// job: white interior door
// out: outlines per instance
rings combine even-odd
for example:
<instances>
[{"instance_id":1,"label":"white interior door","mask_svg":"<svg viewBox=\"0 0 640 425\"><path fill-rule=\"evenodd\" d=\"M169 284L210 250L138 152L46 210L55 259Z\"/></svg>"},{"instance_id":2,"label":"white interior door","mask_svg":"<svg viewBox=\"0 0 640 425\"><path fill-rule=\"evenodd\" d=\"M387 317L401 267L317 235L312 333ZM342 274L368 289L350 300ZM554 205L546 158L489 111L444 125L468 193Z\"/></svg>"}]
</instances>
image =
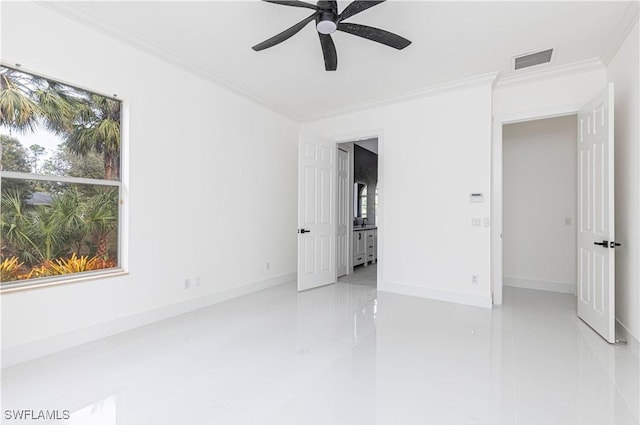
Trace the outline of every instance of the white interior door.
<instances>
[{"instance_id":1,"label":"white interior door","mask_svg":"<svg viewBox=\"0 0 640 425\"><path fill-rule=\"evenodd\" d=\"M614 217L614 101L613 83L611 83L602 92L588 103L579 111L578 118L578 281L577 307L578 316L610 343L615 343L615 240Z\"/></svg>"},{"instance_id":2,"label":"white interior door","mask_svg":"<svg viewBox=\"0 0 640 425\"><path fill-rule=\"evenodd\" d=\"M337 154L337 199L338 207L336 221L337 219L337 277L346 275L348 270L349 250L349 208L350 202L349 195L350 191L349 174L349 153L338 147Z\"/></svg>"},{"instance_id":3,"label":"white interior door","mask_svg":"<svg viewBox=\"0 0 640 425\"><path fill-rule=\"evenodd\" d=\"M298 291L309 289L336 282L336 209L335 202L336 151L336 143L316 136L306 135L299 139L299 168L298 227Z\"/></svg>"}]
</instances>

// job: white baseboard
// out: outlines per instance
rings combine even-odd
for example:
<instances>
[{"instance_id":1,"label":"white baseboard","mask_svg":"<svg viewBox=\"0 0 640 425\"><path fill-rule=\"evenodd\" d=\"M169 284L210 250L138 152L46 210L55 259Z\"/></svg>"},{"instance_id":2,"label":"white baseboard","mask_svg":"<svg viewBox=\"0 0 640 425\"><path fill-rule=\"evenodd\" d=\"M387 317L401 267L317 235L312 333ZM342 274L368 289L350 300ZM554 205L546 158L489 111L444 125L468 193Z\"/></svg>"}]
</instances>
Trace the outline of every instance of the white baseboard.
<instances>
[{"instance_id":1,"label":"white baseboard","mask_svg":"<svg viewBox=\"0 0 640 425\"><path fill-rule=\"evenodd\" d=\"M484 296L480 295L459 293L409 285L387 282L382 282L378 287L378 291L382 291L399 294L419 297L436 300L461 304L492 309L492 300L491 296Z\"/></svg>"},{"instance_id":2,"label":"white baseboard","mask_svg":"<svg viewBox=\"0 0 640 425\"><path fill-rule=\"evenodd\" d=\"M296 280L296 273L289 273L280 276L209 294L196 298L133 315L98 324L63 334L34 341L17 346L7 348L2 350L2 368L9 367L51 354L139 327L213 305L225 301L275 286Z\"/></svg>"},{"instance_id":3,"label":"white baseboard","mask_svg":"<svg viewBox=\"0 0 640 425\"><path fill-rule=\"evenodd\" d=\"M576 295L576 287L575 283L565 282L558 282L524 279L504 277L503 280L503 285L513 287L548 291L555 292L566 293Z\"/></svg>"},{"instance_id":4,"label":"white baseboard","mask_svg":"<svg viewBox=\"0 0 640 425\"><path fill-rule=\"evenodd\" d=\"M616 339L621 340L626 340L628 344L636 354L640 351L640 343L637 337L631 333L628 329L628 327L617 319L616 320L616 330L615 328L616 335Z\"/></svg>"}]
</instances>

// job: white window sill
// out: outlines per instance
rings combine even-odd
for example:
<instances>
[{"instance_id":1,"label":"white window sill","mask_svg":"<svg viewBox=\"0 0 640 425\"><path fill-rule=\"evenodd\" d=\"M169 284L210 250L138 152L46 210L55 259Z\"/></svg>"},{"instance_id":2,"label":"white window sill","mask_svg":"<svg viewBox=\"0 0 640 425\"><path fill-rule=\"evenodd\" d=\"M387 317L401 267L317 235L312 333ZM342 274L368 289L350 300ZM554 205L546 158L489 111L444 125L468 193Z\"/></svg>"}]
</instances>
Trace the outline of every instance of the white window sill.
<instances>
[{"instance_id":1,"label":"white window sill","mask_svg":"<svg viewBox=\"0 0 640 425\"><path fill-rule=\"evenodd\" d=\"M83 282L128 275L128 272L121 268L114 268L103 271L96 271L79 273L68 275L42 278L25 281L18 281L5 284L0 290L0 294L22 291L46 287L63 285Z\"/></svg>"}]
</instances>

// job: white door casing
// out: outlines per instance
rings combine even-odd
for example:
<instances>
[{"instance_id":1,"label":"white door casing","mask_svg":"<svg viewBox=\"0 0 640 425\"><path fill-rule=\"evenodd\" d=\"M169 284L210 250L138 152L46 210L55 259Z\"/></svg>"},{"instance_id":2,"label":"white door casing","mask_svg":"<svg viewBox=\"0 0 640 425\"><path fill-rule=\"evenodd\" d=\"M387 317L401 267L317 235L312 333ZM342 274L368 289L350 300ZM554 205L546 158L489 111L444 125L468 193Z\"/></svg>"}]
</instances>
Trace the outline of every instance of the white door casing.
<instances>
[{"instance_id":1,"label":"white door casing","mask_svg":"<svg viewBox=\"0 0 640 425\"><path fill-rule=\"evenodd\" d=\"M349 248L349 195L350 191L349 176L349 152L338 148L337 155L337 226L337 277L346 275L348 270Z\"/></svg>"},{"instance_id":2,"label":"white door casing","mask_svg":"<svg viewBox=\"0 0 640 425\"><path fill-rule=\"evenodd\" d=\"M613 84L609 83L603 91L585 105L578 113L578 257L577 313L579 317L610 343L615 343L615 247L614 208L614 95Z\"/></svg>"},{"instance_id":3,"label":"white door casing","mask_svg":"<svg viewBox=\"0 0 640 425\"><path fill-rule=\"evenodd\" d=\"M335 142L312 135L302 135L299 141L298 202L298 291L314 288L336 282L336 208L335 204L336 172L336 146Z\"/></svg>"}]
</instances>

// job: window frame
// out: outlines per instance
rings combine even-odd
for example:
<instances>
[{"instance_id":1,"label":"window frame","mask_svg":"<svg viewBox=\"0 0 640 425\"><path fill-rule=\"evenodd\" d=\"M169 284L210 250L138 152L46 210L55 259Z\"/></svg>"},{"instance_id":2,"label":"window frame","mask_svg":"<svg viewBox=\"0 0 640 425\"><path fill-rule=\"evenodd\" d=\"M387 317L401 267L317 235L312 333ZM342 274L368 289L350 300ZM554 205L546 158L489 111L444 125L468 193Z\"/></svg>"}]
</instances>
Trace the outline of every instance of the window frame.
<instances>
[{"instance_id":1,"label":"window frame","mask_svg":"<svg viewBox=\"0 0 640 425\"><path fill-rule=\"evenodd\" d=\"M107 95L102 92L70 83L62 79L26 69L18 64L11 65L0 60L0 66L49 80L86 92L120 102L120 125L119 180L98 179L40 174L0 170L0 179L31 180L95 186L118 187L118 195L117 252L117 266L112 268L30 279L5 282L0 281L0 294L44 287L55 286L106 278L127 275L128 241L125 241L125 236L128 232L128 207L127 198L128 190L124 190L128 180L129 111L128 102L116 94L112 95Z\"/></svg>"}]
</instances>

